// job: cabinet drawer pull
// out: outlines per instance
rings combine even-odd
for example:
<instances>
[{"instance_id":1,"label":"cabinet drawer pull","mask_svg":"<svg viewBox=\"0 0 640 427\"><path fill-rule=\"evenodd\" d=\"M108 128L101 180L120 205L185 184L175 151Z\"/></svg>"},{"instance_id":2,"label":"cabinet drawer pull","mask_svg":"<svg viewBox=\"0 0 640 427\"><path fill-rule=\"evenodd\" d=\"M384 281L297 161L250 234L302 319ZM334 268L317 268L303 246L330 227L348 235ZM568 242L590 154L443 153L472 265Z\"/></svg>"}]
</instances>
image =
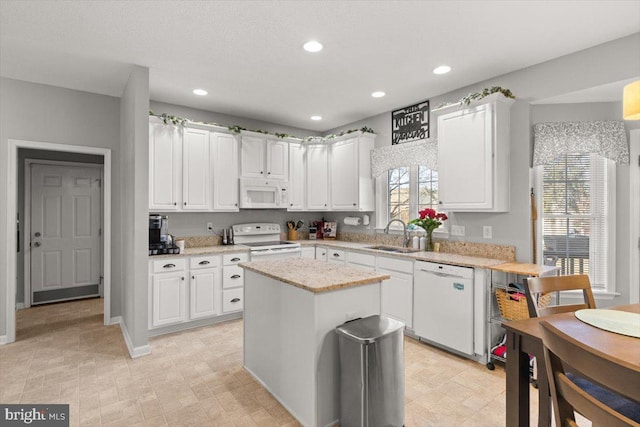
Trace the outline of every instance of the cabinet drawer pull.
<instances>
[{"instance_id":1,"label":"cabinet drawer pull","mask_svg":"<svg viewBox=\"0 0 640 427\"><path fill-rule=\"evenodd\" d=\"M235 257L231 259L231 262L236 262L240 261L240 258L236 257Z\"/></svg>"},{"instance_id":2,"label":"cabinet drawer pull","mask_svg":"<svg viewBox=\"0 0 640 427\"><path fill-rule=\"evenodd\" d=\"M336 253L333 253L333 256L336 257L340 257L340 254Z\"/></svg>"},{"instance_id":3,"label":"cabinet drawer pull","mask_svg":"<svg viewBox=\"0 0 640 427\"><path fill-rule=\"evenodd\" d=\"M210 264L210 262L206 260L202 260L204 261L200 261L199 264L200 265L206 265Z\"/></svg>"},{"instance_id":4,"label":"cabinet drawer pull","mask_svg":"<svg viewBox=\"0 0 640 427\"><path fill-rule=\"evenodd\" d=\"M166 264L162 267L165 268L175 268L176 266L175 264L169 263L170 264Z\"/></svg>"},{"instance_id":5,"label":"cabinet drawer pull","mask_svg":"<svg viewBox=\"0 0 640 427\"><path fill-rule=\"evenodd\" d=\"M234 298L229 302L236 303L240 301L240 298Z\"/></svg>"},{"instance_id":6,"label":"cabinet drawer pull","mask_svg":"<svg viewBox=\"0 0 640 427\"><path fill-rule=\"evenodd\" d=\"M231 276L231 279L236 279L241 278L241 275L237 274L235 274Z\"/></svg>"}]
</instances>

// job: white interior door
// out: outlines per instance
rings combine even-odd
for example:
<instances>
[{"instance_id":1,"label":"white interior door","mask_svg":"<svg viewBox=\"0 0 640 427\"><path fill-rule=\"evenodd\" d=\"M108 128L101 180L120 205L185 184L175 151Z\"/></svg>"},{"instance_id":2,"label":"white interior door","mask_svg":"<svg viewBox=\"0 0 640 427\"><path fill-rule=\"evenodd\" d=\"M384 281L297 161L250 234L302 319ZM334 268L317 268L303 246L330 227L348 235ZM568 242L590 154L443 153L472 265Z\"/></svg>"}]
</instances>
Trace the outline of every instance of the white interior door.
<instances>
[{"instance_id":1,"label":"white interior door","mask_svg":"<svg viewBox=\"0 0 640 427\"><path fill-rule=\"evenodd\" d=\"M97 168L62 165L49 165L31 164L31 222L30 226L31 240L31 291L32 305L100 295L100 266L101 258L100 247L101 195L101 170Z\"/></svg>"}]
</instances>

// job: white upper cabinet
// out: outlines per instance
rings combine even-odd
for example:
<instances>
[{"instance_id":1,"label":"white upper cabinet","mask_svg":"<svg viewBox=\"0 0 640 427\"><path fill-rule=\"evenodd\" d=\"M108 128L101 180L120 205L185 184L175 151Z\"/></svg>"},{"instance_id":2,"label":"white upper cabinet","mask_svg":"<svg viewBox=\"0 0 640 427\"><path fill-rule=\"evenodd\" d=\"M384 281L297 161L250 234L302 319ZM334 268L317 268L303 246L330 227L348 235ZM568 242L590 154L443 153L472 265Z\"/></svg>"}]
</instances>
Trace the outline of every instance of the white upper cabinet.
<instances>
[{"instance_id":1,"label":"white upper cabinet","mask_svg":"<svg viewBox=\"0 0 640 427\"><path fill-rule=\"evenodd\" d=\"M370 157L371 151L374 147L374 136L370 134L361 134L357 136L331 143L330 168L330 188L331 210L350 211L371 211L375 210L374 201L374 182L371 176Z\"/></svg>"},{"instance_id":2,"label":"white upper cabinet","mask_svg":"<svg viewBox=\"0 0 640 427\"><path fill-rule=\"evenodd\" d=\"M241 177L246 178L288 180L288 158L289 152L288 145L285 141L247 135L243 133L241 147Z\"/></svg>"},{"instance_id":3,"label":"white upper cabinet","mask_svg":"<svg viewBox=\"0 0 640 427\"><path fill-rule=\"evenodd\" d=\"M457 211L507 212L509 208L509 191L510 137L509 133L510 115L510 108L514 100L506 98L498 92L468 106L445 107L434 111L438 115L438 164L440 208L444 210Z\"/></svg>"},{"instance_id":4,"label":"white upper cabinet","mask_svg":"<svg viewBox=\"0 0 640 427\"><path fill-rule=\"evenodd\" d=\"M329 157L329 148L327 144L306 144L306 209L321 211L328 210L329 206L329 187L328 183L329 177L329 169L328 165Z\"/></svg>"},{"instance_id":5,"label":"white upper cabinet","mask_svg":"<svg viewBox=\"0 0 640 427\"><path fill-rule=\"evenodd\" d=\"M289 145L287 142L280 140L267 140L267 178L282 180L289 180L289 162L288 158L289 154Z\"/></svg>"},{"instance_id":6,"label":"white upper cabinet","mask_svg":"<svg viewBox=\"0 0 640 427\"><path fill-rule=\"evenodd\" d=\"M181 194L182 188L181 183L182 161L182 128L174 125L166 125L159 120L150 120L149 129L150 142L149 151L149 209L154 210L177 210L181 209L182 198Z\"/></svg>"},{"instance_id":7,"label":"white upper cabinet","mask_svg":"<svg viewBox=\"0 0 640 427\"><path fill-rule=\"evenodd\" d=\"M289 143L289 205L288 210L293 211L297 211L304 210L305 182L304 156L305 146L301 143L293 143Z\"/></svg>"},{"instance_id":8,"label":"white upper cabinet","mask_svg":"<svg viewBox=\"0 0 640 427\"><path fill-rule=\"evenodd\" d=\"M188 128L184 128L183 155L183 210L209 210L211 206L210 143L209 136L210 132L206 130Z\"/></svg>"},{"instance_id":9,"label":"white upper cabinet","mask_svg":"<svg viewBox=\"0 0 640 427\"><path fill-rule=\"evenodd\" d=\"M238 190L238 172L239 168L238 157L238 140L236 136L228 134L214 132L210 134L211 144L211 163L213 170L213 205L212 207L214 211L239 211L238 200L239 195Z\"/></svg>"}]
</instances>

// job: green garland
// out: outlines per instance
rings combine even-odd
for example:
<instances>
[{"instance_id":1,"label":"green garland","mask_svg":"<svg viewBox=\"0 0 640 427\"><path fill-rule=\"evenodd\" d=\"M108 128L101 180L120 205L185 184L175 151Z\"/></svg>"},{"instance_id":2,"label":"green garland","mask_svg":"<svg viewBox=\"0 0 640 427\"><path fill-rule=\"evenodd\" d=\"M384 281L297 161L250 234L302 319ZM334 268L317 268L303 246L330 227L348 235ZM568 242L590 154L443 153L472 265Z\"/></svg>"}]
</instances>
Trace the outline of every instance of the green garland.
<instances>
[{"instance_id":1,"label":"green garland","mask_svg":"<svg viewBox=\"0 0 640 427\"><path fill-rule=\"evenodd\" d=\"M485 97L498 92L503 94L506 98L515 99L515 97L509 89L505 89L499 86L494 86L490 88L485 88L479 92L474 92L467 95L462 98L458 101L454 103L447 102L443 103L436 107L435 109L451 105L460 104L469 105L472 101L479 100Z\"/></svg>"},{"instance_id":2,"label":"green garland","mask_svg":"<svg viewBox=\"0 0 640 427\"><path fill-rule=\"evenodd\" d=\"M152 110L149 110L149 116L157 117L161 119L165 125L171 124L178 126L184 126L189 122L193 123L223 127L225 126L212 122L208 122L196 121L164 113L159 115L154 113ZM354 129L340 132L338 135L329 135L324 137L310 136L303 139L305 141L309 141L317 139L323 140L326 139L330 139L359 131L366 133L376 133L370 128L366 126L360 129ZM238 125L227 126L227 128L234 133L240 133L240 132L248 129ZM294 136L284 133L277 133L273 133L277 138L298 138ZM270 135L271 133L267 131L257 129L248 131Z\"/></svg>"}]
</instances>

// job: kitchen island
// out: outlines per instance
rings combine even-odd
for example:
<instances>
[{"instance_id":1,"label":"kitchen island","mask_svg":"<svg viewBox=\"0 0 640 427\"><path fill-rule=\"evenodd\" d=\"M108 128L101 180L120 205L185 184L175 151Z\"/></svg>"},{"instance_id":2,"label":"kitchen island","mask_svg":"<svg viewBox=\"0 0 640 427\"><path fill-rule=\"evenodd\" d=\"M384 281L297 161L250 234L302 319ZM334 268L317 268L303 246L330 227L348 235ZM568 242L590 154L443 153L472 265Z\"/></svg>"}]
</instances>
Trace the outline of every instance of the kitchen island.
<instances>
[{"instance_id":1,"label":"kitchen island","mask_svg":"<svg viewBox=\"0 0 640 427\"><path fill-rule=\"evenodd\" d=\"M351 319L380 314L380 285L383 280L389 279L388 275L341 265L336 265L311 259L292 258L280 260L243 263L239 265L245 269L244 306L244 366L303 426L323 426L335 424L339 418L339 363L336 327Z\"/></svg>"}]
</instances>

